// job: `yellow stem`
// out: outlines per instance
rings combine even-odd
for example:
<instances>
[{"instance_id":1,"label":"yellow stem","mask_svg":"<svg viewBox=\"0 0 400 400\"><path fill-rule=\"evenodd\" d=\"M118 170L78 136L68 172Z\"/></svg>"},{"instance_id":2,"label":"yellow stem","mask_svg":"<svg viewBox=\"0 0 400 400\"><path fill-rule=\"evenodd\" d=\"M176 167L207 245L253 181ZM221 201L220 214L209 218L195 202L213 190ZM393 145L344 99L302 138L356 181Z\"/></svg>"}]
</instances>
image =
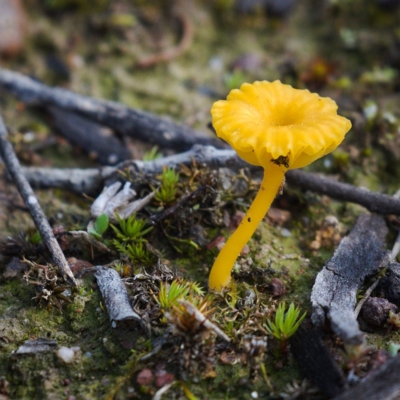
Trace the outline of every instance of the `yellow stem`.
<instances>
[{"instance_id":1,"label":"yellow stem","mask_svg":"<svg viewBox=\"0 0 400 400\"><path fill-rule=\"evenodd\" d=\"M255 231L261 221L266 214L280 187L283 181L285 170L281 167L273 164L270 169L264 172L264 176L259 191L245 216L236 230L229 239L218 255L211 270L209 280L209 288L218 291L229 284L232 269L236 260L243 248Z\"/></svg>"}]
</instances>

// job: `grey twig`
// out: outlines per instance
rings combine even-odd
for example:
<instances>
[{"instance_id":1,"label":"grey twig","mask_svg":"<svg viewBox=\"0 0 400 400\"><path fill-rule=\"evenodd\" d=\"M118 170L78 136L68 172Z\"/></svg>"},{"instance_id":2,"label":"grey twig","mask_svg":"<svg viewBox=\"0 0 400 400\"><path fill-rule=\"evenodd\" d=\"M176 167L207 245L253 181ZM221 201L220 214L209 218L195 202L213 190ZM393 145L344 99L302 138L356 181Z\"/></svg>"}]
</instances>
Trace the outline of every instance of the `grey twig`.
<instances>
[{"instance_id":1,"label":"grey twig","mask_svg":"<svg viewBox=\"0 0 400 400\"><path fill-rule=\"evenodd\" d=\"M249 165L239 158L233 150L225 150L217 149L211 146L196 145L190 150L186 152L150 161L146 161L132 160L123 162L115 166L109 166L101 168L80 169L76 168L61 169L59 168L27 167L23 169L25 175L29 181L34 187L43 188L60 188L72 191L77 193L98 194L103 188L105 181L108 181L120 171L128 170L133 178L138 172L149 175L157 175L166 167L177 169L181 164L189 166L194 161L199 164L202 164L215 169L223 167L233 168L248 167Z\"/></svg>"},{"instance_id":2,"label":"grey twig","mask_svg":"<svg viewBox=\"0 0 400 400\"><path fill-rule=\"evenodd\" d=\"M177 151L184 151L196 144L211 145L221 148L227 145L217 138L207 136L186 126L180 125L172 121L147 112L130 108L119 103L95 99L77 94L71 91L59 88L53 88L32 79L19 73L0 68L0 87L12 93L24 103L47 107L52 106L78 114L108 127L123 135L134 137L143 141L157 144L162 148L171 148Z\"/></svg>"},{"instance_id":3,"label":"grey twig","mask_svg":"<svg viewBox=\"0 0 400 400\"><path fill-rule=\"evenodd\" d=\"M112 167L105 167L97 169L56 169L32 167L23 169L28 180L34 187L47 188L56 187L79 193L98 194L102 189L106 180L108 180L120 170L128 169L133 177L139 172L151 175L159 174L163 167L178 168L180 164L189 165L194 161L214 169L223 168L231 168L236 169L250 166L239 158L233 150L223 149L217 149L211 146L196 145L190 151L146 162L132 160L124 162ZM309 173L299 170L289 170L286 175L286 180L289 185L320 194L324 194L336 200L352 202L363 206L370 211L375 213L400 215L400 200L390 196L359 188L349 184L338 182L328 177L324 177L314 173Z\"/></svg>"},{"instance_id":4,"label":"grey twig","mask_svg":"<svg viewBox=\"0 0 400 400\"><path fill-rule=\"evenodd\" d=\"M23 173L18 159L11 144L7 138L7 131L0 114L0 152L8 171L17 187L20 194L29 210L33 220L50 252L55 263L58 267L65 281L69 284L75 286L77 285L74 277L67 261L55 237L52 229L29 183Z\"/></svg>"},{"instance_id":5,"label":"grey twig","mask_svg":"<svg viewBox=\"0 0 400 400\"><path fill-rule=\"evenodd\" d=\"M289 184L295 186L320 194L324 194L334 199L341 201L345 201L355 203L363 206L371 212L382 214L391 214L400 215L400 201L394 197L370 191L367 189L362 189L350 184L338 182L332 179L327 178L314 173L307 173L300 170L291 170L286 175L286 179Z\"/></svg>"}]
</instances>

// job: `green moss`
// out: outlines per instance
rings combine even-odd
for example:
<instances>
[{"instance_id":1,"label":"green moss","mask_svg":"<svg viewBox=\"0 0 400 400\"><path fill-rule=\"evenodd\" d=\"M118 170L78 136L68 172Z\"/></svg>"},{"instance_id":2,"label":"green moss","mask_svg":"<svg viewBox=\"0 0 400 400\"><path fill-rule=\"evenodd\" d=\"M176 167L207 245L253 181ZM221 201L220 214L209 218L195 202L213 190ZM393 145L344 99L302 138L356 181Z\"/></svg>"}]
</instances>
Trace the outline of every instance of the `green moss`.
<instances>
[{"instance_id":1,"label":"green moss","mask_svg":"<svg viewBox=\"0 0 400 400\"><path fill-rule=\"evenodd\" d=\"M307 81L308 65L313 58L321 57L335 65L335 71L323 89L324 95L351 98L350 106L344 101L344 111L356 121L339 153L331 157L333 165L327 169L322 159L309 168L335 174L340 180L391 194L397 190L400 173L396 143L397 125L378 114L364 127L361 112L366 93L381 110L387 110L393 74L383 81L375 68L378 55L390 55L398 39L398 32L391 29L395 16L365 5L361 0L338 2L324 9L329 18L324 19L314 13L311 1L301 2L283 25L275 24L260 11L246 17L234 10L233 1L205 2L181 2L195 29L193 41L187 52L170 61L148 69L137 69L135 64L141 57L175 45L180 40L171 23L166 23L165 9L147 2L126 2L126 15L131 16L131 24L117 24L113 10L100 13L81 10L78 14L71 11L80 6L76 0L64 0L57 5L54 0L49 0L44 5L31 8L29 18L33 33L25 42L24 55L13 60L4 60L4 66L32 74L45 82L62 84L79 93L119 101L142 110L168 116L211 135L207 125L210 120L209 110L214 99L224 97L228 85L237 86L238 80L281 79L298 87L312 88L315 82ZM33 301L34 289L18 280L0 281L0 376L5 375L10 382L11 398L62 398L73 395L80 399L102 399L119 381L124 381L121 398L129 386L137 388L135 376L139 364L131 363L131 352L123 347L134 346L138 354L148 352L147 337L143 332L130 332L121 340L121 330L112 330L93 277L89 276L81 283L84 290L62 310L42 308ZM346 228L350 228L359 214L365 211L361 206L333 201L313 194L294 191L289 194L299 200L300 208L291 210L293 219L285 227L292 235L284 237L282 229L262 223L249 244L249 256L239 258L233 298L240 301L250 289L254 291L275 276L285 284L286 292L282 299L307 308L314 277L333 254L334 248L322 248L313 253L309 246L326 215L335 215ZM215 378L190 377L188 386L198 398L229 399L249 399L251 391L259 391L259 397L268 398L267 386L260 374L253 382L250 378L250 366L240 362L223 366L216 354ZM209 271L217 250L196 249L188 243L189 236L178 237L183 241L170 243L154 234L153 238L170 269L206 287ZM35 191L53 226L62 225L67 229L85 227L89 217L89 200L58 190ZM30 158L31 151L25 142L15 147L24 162L64 167L93 166L95 162L71 145L60 140L56 145L41 149L38 158ZM22 132L35 131L39 134L38 144L53 133L45 115L27 108L22 110L18 102L5 95L1 105L6 124ZM72 365L63 365L53 353L19 358L11 355L25 340L48 336L64 346L80 346L81 354ZM277 394L292 379L302 379L297 366L290 357L281 369L275 368L277 360L270 353L264 359L269 377ZM1 235L5 237L34 227L26 211L0 209L8 220L1 220ZM50 53L69 65L71 78L68 83L44 62ZM387 336L380 333L367 335L369 343L378 348L386 348L388 341L400 342L399 332L392 332ZM234 307L235 300L228 304L217 297L212 320L222 327L227 326L223 307ZM260 55L260 63L236 72L231 65L251 54ZM199 220L208 241L222 233L220 228ZM243 307L231 327L237 329L254 309ZM257 291L261 304L272 308L271 294L265 289ZM168 348L162 348L155 358L176 372L169 363ZM182 387L171 388L171 398L183 398ZM391 111L397 119L397 98L393 96ZM151 359L140 364L140 368L156 368ZM164 331L156 326L152 338L155 342ZM262 282L251 275L257 268L262 271ZM96 10L103 10L103 0L95 1ZM244 280L240 274L245 270L250 273ZM378 72L392 72L382 65ZM350 144L361 152L359 156L350 148ZM53 11L51 19L43 11ZM81 257L93 261L82 251ZM182 252L174 252L172 243ZM1 268L8 262L2 258Z\"/></svg>"}]
</instances>

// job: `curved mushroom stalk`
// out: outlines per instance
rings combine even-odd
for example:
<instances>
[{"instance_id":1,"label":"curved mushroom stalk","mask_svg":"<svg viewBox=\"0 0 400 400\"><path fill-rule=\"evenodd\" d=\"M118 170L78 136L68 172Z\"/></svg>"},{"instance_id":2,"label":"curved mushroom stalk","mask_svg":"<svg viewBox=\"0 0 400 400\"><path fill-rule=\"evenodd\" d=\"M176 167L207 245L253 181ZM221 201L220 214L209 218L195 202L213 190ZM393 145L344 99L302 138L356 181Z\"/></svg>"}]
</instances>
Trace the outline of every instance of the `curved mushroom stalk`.
<instances>
[{"instance_id":1,"label":"curved mushroom stalk","mask_svg":"<svg viewBox=\"0 0 400 400\"><path fill-rule=\"evenodd\" d=\"M266 214L279 189L283 182L285 170L281 167L274 165L268 172L264 170L264 176L259 191L256 196L245 216L236 230L229 239L218 255L211 270L209 281L209 288L218 291L229 284L232 270L235 262L243 248L252 236L261 221Z\"/></svg>"}]
</instances>

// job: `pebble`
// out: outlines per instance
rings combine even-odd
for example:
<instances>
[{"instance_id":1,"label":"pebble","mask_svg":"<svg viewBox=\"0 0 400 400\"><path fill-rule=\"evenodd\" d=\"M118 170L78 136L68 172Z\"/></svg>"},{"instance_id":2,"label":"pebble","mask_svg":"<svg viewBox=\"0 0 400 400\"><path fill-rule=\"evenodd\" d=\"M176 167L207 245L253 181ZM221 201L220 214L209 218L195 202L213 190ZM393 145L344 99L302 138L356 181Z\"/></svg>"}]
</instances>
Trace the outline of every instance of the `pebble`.
<instances>
[{"instance_id":1,"label":"pebble","mask_svg":"<svg viewBox=\"0 0 400 400\"><path fill-rule=\"evenodd\" d=\"M71 363L74 359L75 355L74 351L70 348L64 347L60 347L60 348L56 353L59 358L65 363Z\"/></svg>"},{"instance_id":2,"label":"pebble","mask_svg":"<svg viewBox=\"0 0 400 400\"><path fill-rule=\"evenodd\" d=\"M284 237L290 237L292 236L291 232L287 229L286 228L282 228L281 231L281 235Z\"/></svg>"}]
</instances>

